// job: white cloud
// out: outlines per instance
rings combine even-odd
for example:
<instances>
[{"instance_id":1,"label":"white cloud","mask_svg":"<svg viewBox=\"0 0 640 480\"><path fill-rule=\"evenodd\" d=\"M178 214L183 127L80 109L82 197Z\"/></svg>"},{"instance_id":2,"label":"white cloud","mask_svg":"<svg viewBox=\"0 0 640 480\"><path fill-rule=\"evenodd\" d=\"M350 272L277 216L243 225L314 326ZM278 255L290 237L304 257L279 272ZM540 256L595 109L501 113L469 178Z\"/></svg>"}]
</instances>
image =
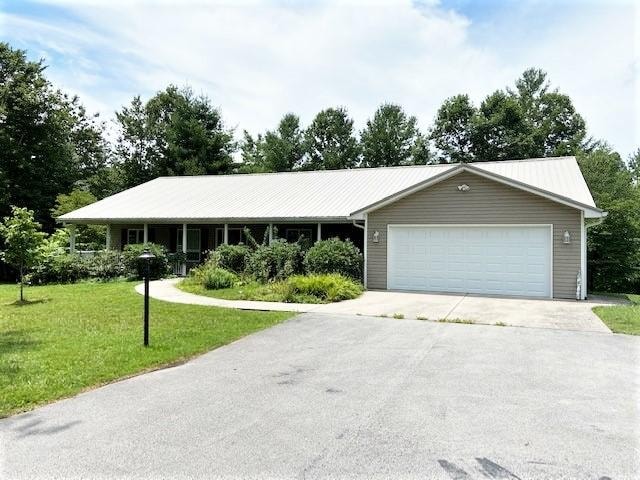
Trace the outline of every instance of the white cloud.
<instances>
[{"instance_id":1,"label":"white cloud","mask_svg":"<svg viewBox=\"0 0 640 480\"><path fill-rule=\"evenodd\" d=\"M544 28L532 28L531 9L505 9L490 23L477 23L434 2L413 3L408 1L354 2L215 2L112 2L57 1L82 22L32 17L5 16L2 23L11 37L56 56L49 73L63 87L80 94L89 107L97 108L108 116L137 93L147 96L171 82L190 85L220 106L228 124L254 132L274 127L284 112L295 111L307 124L320 109L335 105L346 105L360 128L383 100L397 102L419 118L421 126L427 129L443 99L457 93L468 93L477 101L495 90L511 83L529 65L547 70L554 85L572 96L579 111L586 117L592 136L606 139L625 154L640 145L637 134L638 48L633 49L633 5L615 4L609 8L593 5L543 21Z\"/></svg>"}]
</instances>

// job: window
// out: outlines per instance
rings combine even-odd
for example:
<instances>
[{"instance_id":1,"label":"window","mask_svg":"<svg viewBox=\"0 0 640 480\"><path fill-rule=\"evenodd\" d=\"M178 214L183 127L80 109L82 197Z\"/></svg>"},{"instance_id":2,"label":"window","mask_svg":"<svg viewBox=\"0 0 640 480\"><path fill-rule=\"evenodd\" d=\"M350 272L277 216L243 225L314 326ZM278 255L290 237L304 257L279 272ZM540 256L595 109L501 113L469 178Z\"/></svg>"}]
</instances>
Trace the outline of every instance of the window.
<instances>
[{"instance_id":1,"label":"window","mask_svg":"<svg viewBox=\"0 0 640 480\"><path fill-rule=\"evenodd\" d=\"M302 237L308 241L312 239L312 230L307 228L286 228L286 238L287 242L293 243L298 241Z\"/></svg>"},{"instance_id":2,"label":"window","mask_svg":"<svg viewBox=\"0 0 640 480\"><path fill-rule=\"evenodd\" d=\"M239 244L244 242L244 229L241 227L228 227L228 244L233 245ZM216 228L216 247L224 243L224 228Z\"/></svg>"},{"instance_id":3,"label":"window","mask_svg":"<svg viewBox=\"0 0 640 480\"><path fill-rule=\"evenodd\" d=\"M201 229L187 229L187 247L186 258L187 262L200 262L201 252ZM183 249L182 243L183 237L183 231L181 228L177 230L177 251L182 253Z\"/></svg>"},{"instance_id":4,"label":"window","mask_svg":"<svg viewBox=\"0 0 640 480\"><path fill-rule=\"evenodd\" d=\"M144 230L142 229L127 229L127 244L140 244L144 243Z\"/></svg>"}]
</instances>

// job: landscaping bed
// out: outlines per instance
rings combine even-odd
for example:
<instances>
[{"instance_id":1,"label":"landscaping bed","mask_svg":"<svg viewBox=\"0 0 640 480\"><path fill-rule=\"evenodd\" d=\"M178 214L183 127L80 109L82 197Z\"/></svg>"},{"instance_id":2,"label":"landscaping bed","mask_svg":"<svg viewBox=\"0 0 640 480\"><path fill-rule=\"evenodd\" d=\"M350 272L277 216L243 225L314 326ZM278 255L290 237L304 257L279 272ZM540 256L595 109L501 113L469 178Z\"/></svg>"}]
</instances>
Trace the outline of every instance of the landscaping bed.
<instances>
[{"instance_id":1,"label":"landscaping bed","mask_svg":"<svg viewBox=\"0 0 640 480\"><path fill-rule=\"evenodd\" d=\"M142 297L134 292L134 283L115 281L96 283L85 282L75 284L26 287L24 304L17 302L19 288L14 284L0 284L0 418L38 405L76 394L86 389L149 370L177 363L278 323L290 317L292 313L251 311L169 303L150 299L150 347L142 347Z\"/></svg>"},{"instance_id":2,"label":"landscaping bed","mask_svg":"<svg viewBox=\"0 0 640 480\"><path fill-rule=\"evenodd\" d=\"M228 300L245 300L292 303L310 303L314 304L329 303L354 298L361 294L363 290L359 284L337 275L320 275L318 276L309 276L293 277L285 281L261 283L254 280L242 281L229 288L209 289L192 277L185 279L177 285L180 289L190 293Z\"/></svg>"},{"instance_id":3,"label":"landscaping bed","mask_svg":"<svg viewBox=\"0 0 640 480\"><path fill-rule=\"evenodd\" d=\"M253 245L222 245L210 253L205 263L193 269L188 277L177 286L187 292L229 300L248 300L293 303L327 303L356 298L364 292L360 280L362 269L362 257L358 249L350 242L334 238L318 242L307 250L299 243L289 243L280 241L259 245L253 241Z\"/></svg>"},{"instance_id":4,"label":"landscaping bed","mask_svg":"<svg viewBox=\"0 0 640 480\"><path fill-rule=\"evenodd\" d=\"M606 325L615 333L620 333L634 335L640 335L640 294L629 294L625 296L629 299L630 304L626 305L604 306L595 307L593 310Z\"/></svg>"}]
</instances>

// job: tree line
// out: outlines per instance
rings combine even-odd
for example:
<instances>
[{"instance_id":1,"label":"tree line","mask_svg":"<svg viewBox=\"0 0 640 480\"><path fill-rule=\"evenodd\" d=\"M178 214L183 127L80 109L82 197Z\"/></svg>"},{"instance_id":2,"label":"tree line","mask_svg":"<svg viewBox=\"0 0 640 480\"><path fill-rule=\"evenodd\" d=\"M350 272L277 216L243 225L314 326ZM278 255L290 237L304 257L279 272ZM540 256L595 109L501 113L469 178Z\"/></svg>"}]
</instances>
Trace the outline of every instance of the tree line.
<instances>
[{"instance_id":1,"label":"tree line","mask_svg":"<svg viewBox=\"0 0 640 480\"><path fill-rule=\"evenodd\" d=\"M625 161L606 142L588 137L586 124L568 96L551 87L543 70L528 69L510 87L491 93L476 106L465 93L444 100L428 130L421 132L416 117L409 114L399 105L384 102L358 132L345 106L323 109L305 127L295 113L286 113L274 128L254 135L244 130L239 140L207 96L195 94L190 88L171 85L145 101L138 95L116 112L111 128L115 134L107 135L108 125L95 115L88 114L78 98L61 92L47 79L44 61L29 61L26 52L0 42L0 218L9 214L11 205L30 208L46 231L54 230L56 216L160 176L294 171L500 160L575 154L598 205L611 212L603 224L590 230L589 259L607 284L620 280L619 288L640 280L640 150ZM99 239L102 230L86 228L83 234Z\"/></svg>"}]
</instances>

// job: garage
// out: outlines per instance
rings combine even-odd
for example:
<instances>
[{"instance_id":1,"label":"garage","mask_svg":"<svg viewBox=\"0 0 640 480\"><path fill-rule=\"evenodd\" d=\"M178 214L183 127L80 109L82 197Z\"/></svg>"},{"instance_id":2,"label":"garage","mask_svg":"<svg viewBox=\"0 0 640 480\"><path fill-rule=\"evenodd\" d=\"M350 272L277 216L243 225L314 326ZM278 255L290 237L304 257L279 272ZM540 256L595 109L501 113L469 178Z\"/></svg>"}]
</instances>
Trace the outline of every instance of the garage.
<instances>
[{"instance_id":1,"label":"garage","mask_svg":"<svg viewBox=\"0 0 640 480\"><path fill-rule=\"evenodd\" d=\"M387 284L389 289L401 290L485 294L517 296L552 297L552 225L388 225Z\"/></svg>"}]
</instances>

